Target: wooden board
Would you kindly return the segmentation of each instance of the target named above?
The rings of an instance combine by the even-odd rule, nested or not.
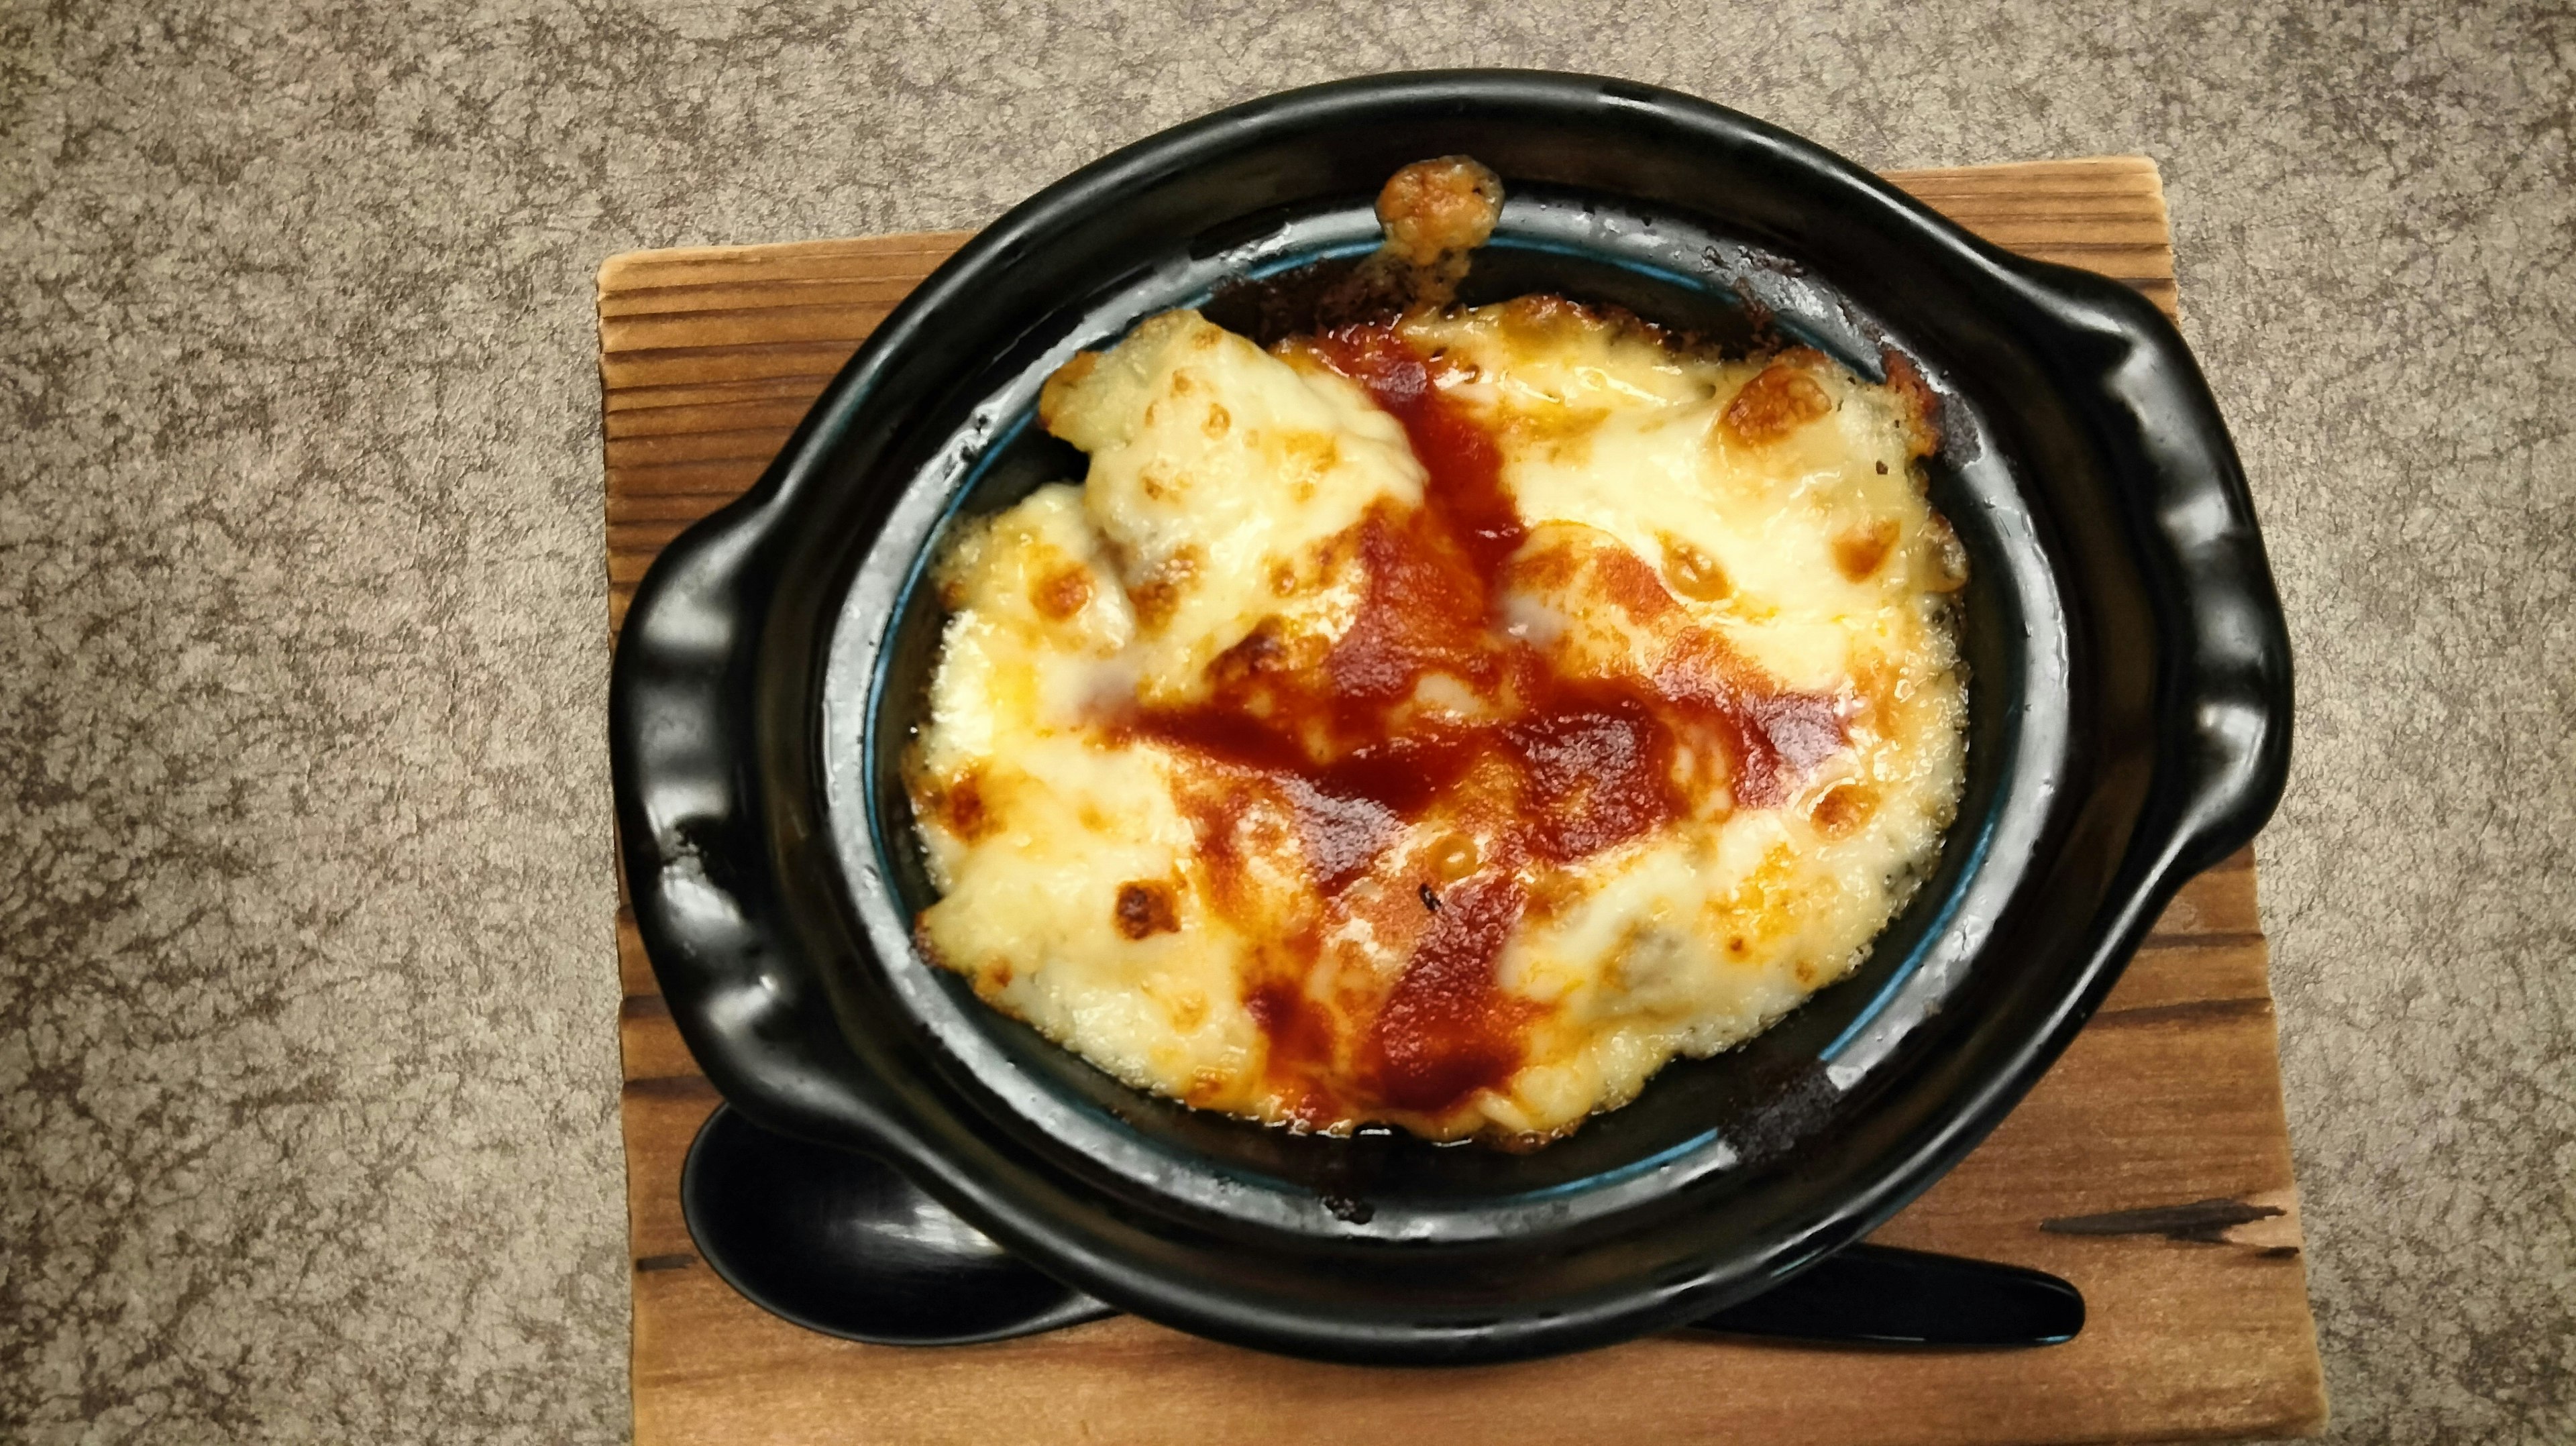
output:
[[[2193,881],[2160,922],[2102,1011],[2026,1101],[1983,1146],[1875,1238],[2041,1267],[2078,1283],[2092,1307],[2089,1328],[2070,1346],[2024,1353],[1857,1353],[1669,1336],[1562,1360],[1450,1372],[1372,1370],[1276,1360],[1125,1319],[987,1347],[903,1351],[837,1342],[768,1317],[727,1288],[695,1254],[678,1210],[676,1183],[687,1144],[717,1100],[676,1035],[628,916],[617,922],[633,1280],[633,1395],[638,1443],[1222,1442],[1601,1443],[2036,1443],[2296,1435],[2321,1427],[2325,1409],[2305,1280],[2250,852]],[[683,527],[749,486],[856,343],[965,235],[955,233],[624,254],[600,275],[612,627],[652,557]],[[2160,179],[2149,160],[2112,158],[1895,174],[1896,183],[2001,245],[2119,277],[2172,311],[2176,301]]]

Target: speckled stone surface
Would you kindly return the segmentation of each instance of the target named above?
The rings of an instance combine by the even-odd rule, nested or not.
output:
[[[2251,471],[2300,653],[2299,757],[2290,796],[2260,848],[2314,1293],[2340,1441],[2576,1441],[2576,418],[2576,20],[2563,5],[2117,3],[1369,5],[922,0],[909,6],[169,3],[0,3],[0,1398],[6,1441],[614,1441],[625,1433],[625,1309],[611,963],[600,462],[591,279],[602,256],[636,247],[975,225],[1103,149],[1235,99],[1353,72],[1434,64],[1517,64],[1621,73],[1750,109],[1878,167],[2143,151],[2166,167],[2188,323]]]

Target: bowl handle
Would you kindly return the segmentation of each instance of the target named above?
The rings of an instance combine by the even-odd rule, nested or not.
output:
[[[2244,472],[2205,378],[2173,323],[2132,288],[2087,272],[2022,260],[2016,266],[2060,324],[2065,366],[2089,384],[2078,388],[2129,506],[2163,642],[2156,712],[2166,720],[2185,720],[2160,772],[2159,803],[2173,810],[2171,840],[2157,870],[2176,885],[2249,843],[2272,814],[2287,782],[2294,701],[2290,643]]]
[[[612,662],[610,728],[621,864],[637,926],[673,1019],[699,1065],[721,1094],[764,1128],[832,1145],[881,1146],[890,1134],[889,1112],[839,1028],[819,974],[785,904],[769,788],[783,773],[777,753],[798,730],[764,729],[760,658],[771,615],[782,540],[771,525],[777,488],[765,485],[689,530],[658,557],[631,604]]]

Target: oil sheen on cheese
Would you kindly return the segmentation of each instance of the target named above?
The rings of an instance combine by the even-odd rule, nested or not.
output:
[[[1936,443],[1924,388],[1899,356],[1876,383],[1803,349],[1735,360],[1691,352],[1635,320],[1534,297],[1298,338],[1267,351],[1186,311],[1159,316],[1049,381],[1041,421],[1089,456],[1089,473],[961,528],[935,574],[948,617],[929,718],[907,772],[938,899],[917,921],[922,947],[986,999],[1130,1084],[1207,1108],[1309,1131],[1387,1122],[1430,1137],[1539,1142],[1630,1099],[1664,1063],[1735,1046],[1853,968],[1933,861],[1961,790],[1965,697],[1950,618],[1965,564],[1915,465]]]

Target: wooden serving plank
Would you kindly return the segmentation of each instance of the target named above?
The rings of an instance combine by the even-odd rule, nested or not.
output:
[[[2251,851],[2192,882],[2165,915],[2098,1016],[2018,1110],[1974,1154],[1874,1238],[2050,1269],[2083,1288],[2092,1319],[2076,1343],[2035,1353],[1853,1352],[1672,1336],[1553,1361],[1445,1372],[1378,1370],[1297,1362],[1224,1347],[1128,1318],[988,1347],[901,1350],[838,1342],[769,1317],[726,1287],[695,1253],[678,1210],[677,1179],[689,1141],[717,1099],[681,1044],[625,911],[617,921],[633,1290],[633,1399],[638,1443],[1263,1442],[1271,1446],[1390,1439],[1430,1446],[1759,1440],[1774,1443],[2048,1443],[2300,1435],[2320,1428],[2326,1410],[2306,1291]],[[762,246],[665,250],[612,257],[599,275],[612,628],[652,558],[678,531],[751,485],[842,361],[910,287],[967,237],[940,233]],[[1895,183],[1998,244],[2121,278],[2172,312],[2177,304],[2160,177],[2143,157],[1895,173]]]

